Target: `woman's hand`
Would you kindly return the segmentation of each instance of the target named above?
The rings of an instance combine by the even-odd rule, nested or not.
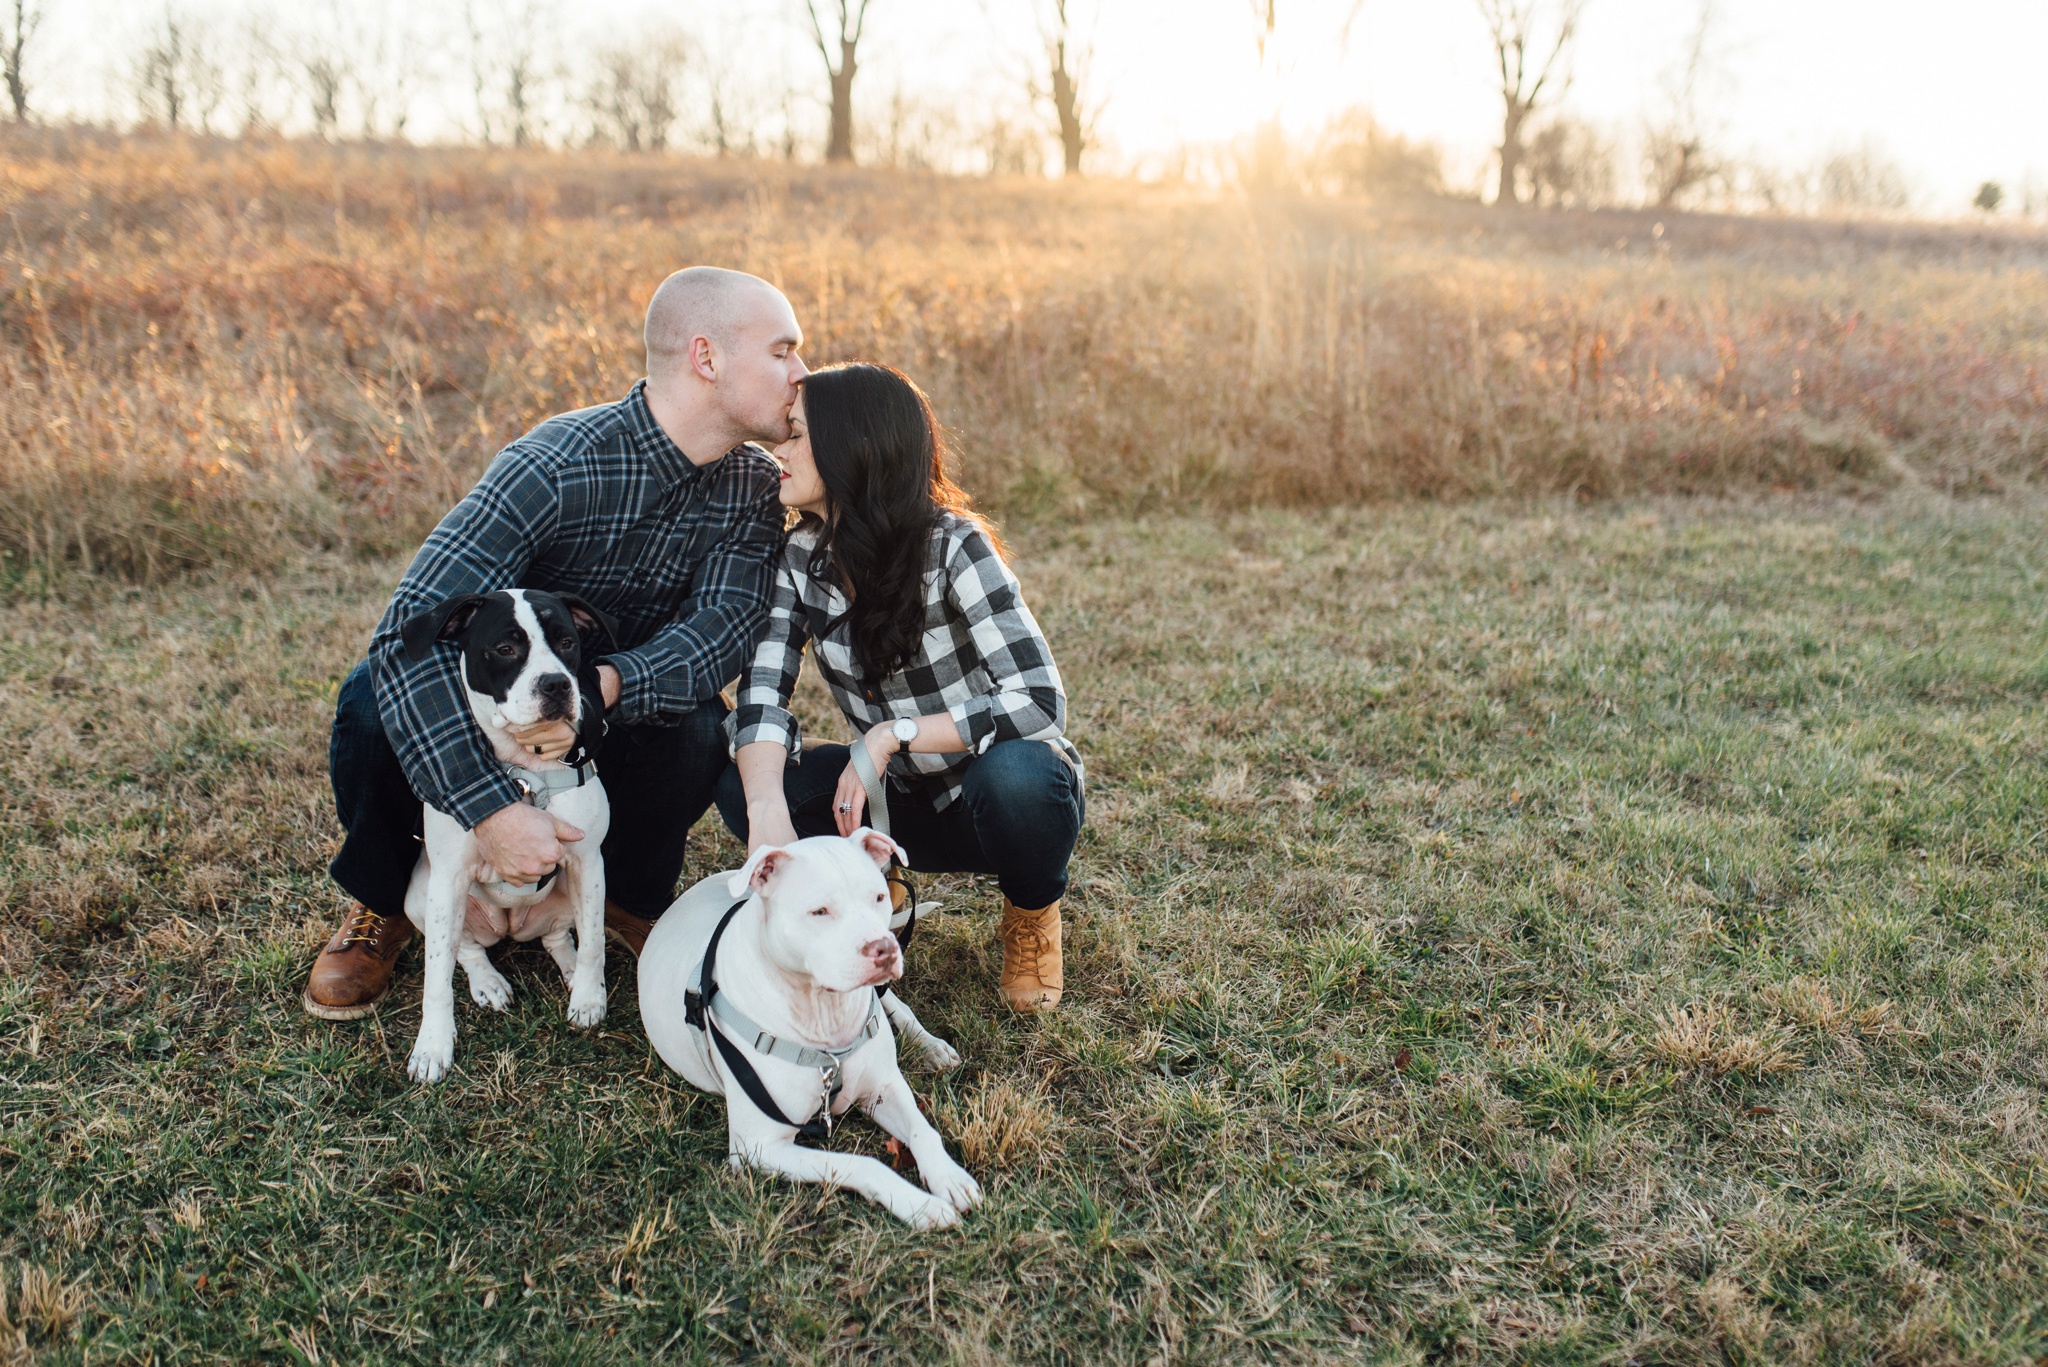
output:
[[[862,826],[867,804],[866,790],[858,771],[850,760],[841,774],[834,799],[834,813],[837,830],[842,837],[849,836]],[[866,747],[877,775],[886,775],[889,760],[896,752],[898,744],[892,730],[894,720],[872,727],[859,742]]]
[[[550,720],[523,726],[507,728],[524,753],[549,761],[561,760],[573,747],[577,739],[577,730],[566,720]]]
[[[763,846],[780,848],[795,842],[797,838],[786,804],[763,803],[758,806],[750,803],[748,809],[748,827],[747,854],[750,858],[755,851]]]

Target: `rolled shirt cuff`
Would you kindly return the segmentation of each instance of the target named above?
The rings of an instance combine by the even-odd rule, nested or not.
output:
[[[522,793],[512,780],[494,766],[492,772],[481,776],[457,790],[448,799],[450,804],[445,811],[466,829],[472,829],[484,819],[501,810],[522,800]]]
[[[994,741],[996,729],[991,712],[991,699],[986,695],[977,695],[953,706],[948,711],[967,746],[968,751],[978,755],[984,753]]]
[[[730,754],[735,755],[740,747],[759,742],[773,742],[781,745],[794,756],[800,755],[802,744],[801,726],[794,714],[786,709],[758,704],[743,704],[727,716],[724,722]]]
[[[610,713],[611,719],[631,723],[653,721],[665,714],[679,716],[694,709],[695,701],[686,680],[681,687],[664,688],[662,673],[636,652],[628,651],[602,657],[597,663],[609,664],[619,671],[621,682],[620,696]]]

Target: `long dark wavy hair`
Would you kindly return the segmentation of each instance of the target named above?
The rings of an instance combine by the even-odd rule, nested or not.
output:
[[[824,516],[803,515],[797,525],[818,531],[808,567],[813,576],[833,576],[849,596],[849,608],[826,629],[847,623],[854,662],[870,687],[907,665],[919,648],[924,628],[923,573],[931,567],[932,532],[942,514],[949,512],[975,519],[1003,553],[994,531],[973,511],[970,497],[946,475],[943,436],[926,396],[904,374],[882,364],[848,363],[814,371],[802,381],[811,451],[826,494]]]

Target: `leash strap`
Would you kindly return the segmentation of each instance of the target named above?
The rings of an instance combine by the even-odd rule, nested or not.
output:
[[[723,914],[706,946],[705,953],[685,994],[686,1023],[709,1033],[729,1073],[749,1099],[767,1118],[797,1131],[799,1137],[817,1142],[829,1137],[832,1127],[832,1107],[842,1087],[842,1061],[874,1038],[885,1018],[879,992],[871,998],[870,1010],[858,1036],[846,1046],[835,1050],[823,1050],[779,1038],[763,1029],[719,993],[715,975],[717,949],[729,924],[751,897],[741,897]],[[819,1108],[806,1122],[791,1121],[768,1091],[749,1058],[727,1035],[728,1029],[749,1042],[754,1050],[799,1066],[817,1068],[822,1076]]]
[[[893,837],[890,824],[885,784],[863,740],[856,739],[849,748],[850,761],[865,789],[867,810],[865,824],[884,835]]]

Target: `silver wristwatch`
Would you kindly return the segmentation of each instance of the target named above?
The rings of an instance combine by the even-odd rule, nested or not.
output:
[[[899,718],[894,721],[891,730],[893,736],[898,743],[897,752],[900,753],[907,750],[917,737],[919,730],[917,720],[908,718]]]

